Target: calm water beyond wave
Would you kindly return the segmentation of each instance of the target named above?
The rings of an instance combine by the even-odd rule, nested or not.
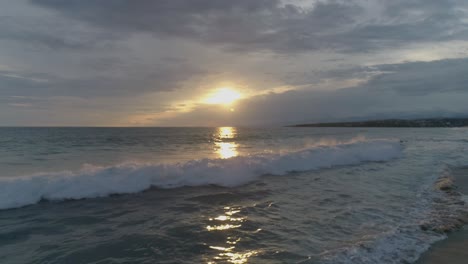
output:
[[[433,242],[443,239],[445,235],[420,226],[445,221],[444,215],[453,214],[457,209],[452,200],[433,187],[437,180],[450,174],[451,168],[468,165],[468,129],[439,128],[432,129],[294,128],[223,128],[0,128],[0,263],[402,263],[413,263]],[[434,206],[434,202],[451,204],[446,207]]]

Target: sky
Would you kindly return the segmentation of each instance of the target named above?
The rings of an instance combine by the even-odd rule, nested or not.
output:
[[[468,116],[468,0],[164,0],[122,0],[108,1],[86,0],[0,0],[0,126],[255,126],[389,118],[450,117]]]

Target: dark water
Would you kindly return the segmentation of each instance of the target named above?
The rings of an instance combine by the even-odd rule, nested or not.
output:
[[[0,263],[402,263],[415,261],[430,244],[445,237],[435,232],[420,229],[421,222],[435,217],[432,201],[445,195],[433,189],[435,180],[443,174],[450,173],[450,168],[466,164],[468,129],[309,129],[278,128],[274,129],[220,128],[40,128],[1,128],[0,133],[0,208]]]

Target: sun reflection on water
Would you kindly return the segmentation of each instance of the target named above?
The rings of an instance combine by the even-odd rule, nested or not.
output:
[[[235,142],[226,142],[225,140],[234,140],[237,134],[236,128],[232,127],[219,127],[216,136],[217,141],[215,141],[215,147],[216,151],[220,158],[225,159],[238,156],[239,154],[237,150],[238,146]]]
[[[228,142],[216,142],[217,149],[217,153],[218,153],[220,158],[225,159],[238,156],[237,148],[237,144]]]
[[[214,218],[209,218],[209,221],[219,221],[224,223],[217,225],[210,225],[206,226],[207,231],[222,230],[232,229],[236,228],[241,227],[241,224],[235,224],[237,225],[226,223],[229,222],[233,222],[240,223],[244,221],[246,219],[243,217],[235,218],[231,216],[233,215],[240,212],[240,210],[229,207],[224,207],[223,209],[225,210],[224,214],[218,216]]]
[[[226,245],[210,245],[209,248],[218,252],[212,261],[208,261],[208,264],[214,264],[219,262],[224,263],[243,264],[248,262],[249,258],[259,254],[259,251],[255,250],[236,251],[236,244],[240,242],[243,239],[241,237],[233,236],[228,236],[226,239]],[[246,218],[244,217],[232,217],[241,212],[239,208],[229,207],[224,207],[224,214],[208,219],[211,222],[221,222],[218,224],[213,225],[209,225],[205,228],[211,232],[223,232],[226,230],[232,229],[233,231],[241,227]]]
[[[225,230],[237,228],[241,226],[242,225],[235,225],[227,224],[223,224],[225,225],[221,225],[209,226],[209,225],[205,228],[209,231],[220,230]]]
[[[233,139],[237,135],[237,131],[236,128],[232,127],[219,127],[218,130],[218,137],[222,139]]]

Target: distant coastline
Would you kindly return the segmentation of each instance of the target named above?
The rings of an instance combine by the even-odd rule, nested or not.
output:
[[[366,121],[348,122],[341,122],[319,123],[300,124],[287,126],[290,127],[463,127],[468,126],[468,118],[430,118],[428,119],[395,119],[373,120]]]

